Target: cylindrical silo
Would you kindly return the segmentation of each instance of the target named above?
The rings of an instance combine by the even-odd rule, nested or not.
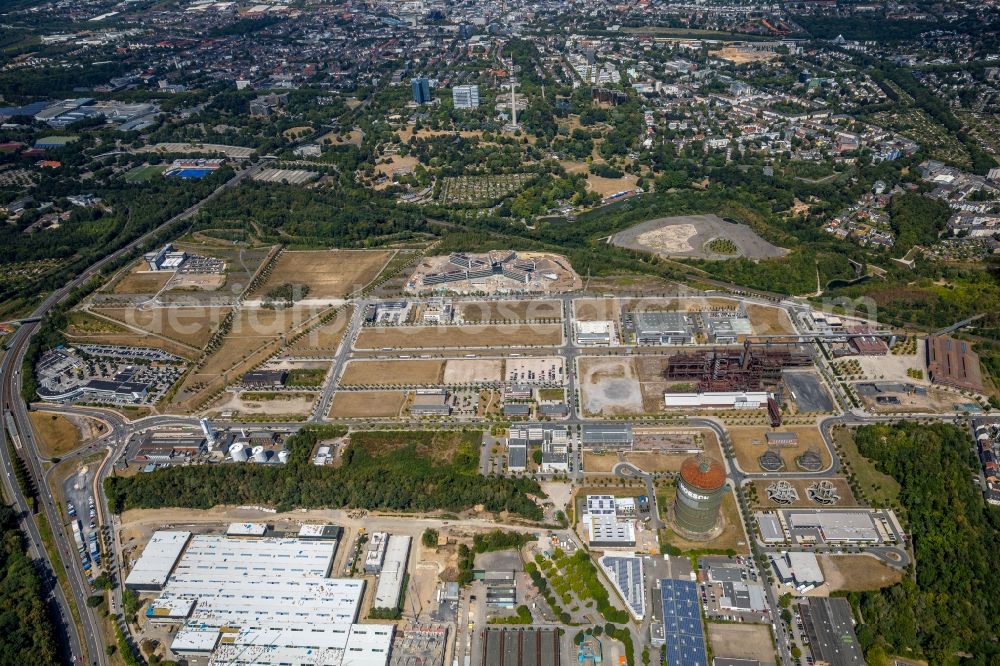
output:
[[[289,452],[284,449],[278,452],[278,460],[281,464],[287,463],[289,456]]]
[[[268,458],[267,453],[263,446],[255,446],[252,451],[253,460],[257,463],[266,463]]]
[[[230,455],[235,462],[246,462],[248,458],[245,447],[239,443],[234,443],[229,450]]]
[[[726,474],[722,463],[703,455],[689,457],[682,463],[674,507],[674,517],[677,527],[692,535],[708,535],[717,525],[726,482]]]

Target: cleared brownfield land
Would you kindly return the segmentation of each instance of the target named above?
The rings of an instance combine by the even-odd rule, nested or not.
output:
[[[462,326],[446,326],[368,327],[361,332],[355,344],[356,349],[377,349],[386,348],[409,349],[434,348],[469,348],[501,346],[539,346],[560,344],[562,328],[556,324],[535,324],[530,325]]]
[[[365,385],[395,385],[440,384],[443,379],[445,360],[358,360],[347,362],[339,384],[346,386]]]
[[[865,556],[841,555],[819,555],[818,560],[831,591],[862,591],[878,589],[894,584],[902,579],[902,572],[886,565],[873,557]]]
[[[348,306],[338,312],[336,316],[329,322],[321,325],[311,330],[293,344],[289,350],[293,355],[318,350],[330,350],[337,347],[350,320],[353,312],[352,306]]]
[[[138,270],[133,270],[126,275],[114,285],[113,292],[117,294],[155,294],[162,288],[173,275],[173,273],[165,271],[155,272],[142,272]]]
[[[339,391],[334,394],[329,414],[331,418],[397,417],[406,401],[407,393],[402,391]]]
[[[92,312],[109,318],[131,327],[136,328],[169,338],[190,346],[203,349],[228,312],[230,308],[224,307],[194,306],[192,307],[157,307],[144,310],[133,308],[94,308]]]
[[[272,288],[286,284],[303,284],[309,287],[308,298],[335,298],[342,297],[365,286],[375,278],[393,254],[390,250],[323,250],[319,251],[285,251],[278,259],[267,281],[253,293],[258,296],[265,294]]]
[[[529,320],[554,319],[562,320],[562,310],[561,303],[557,301],[533,300],[527,301],[469,302],[459,304],[459,313],[462,320],[468,322],[519,322]]]
[[[77,448],[82,442],[82,436],[76,425],[63,415],[38,411],[33,411],[28,414],[33,428],[38,435],[38,439],[41,446],[41,453],[49,457],[60,456]]]

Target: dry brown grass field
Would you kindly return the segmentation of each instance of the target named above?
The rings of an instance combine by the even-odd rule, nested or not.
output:
[[[145,331],[168,338],[202,350],[229,311],[229,307],[193,306],[191,307],[155,307],[145,310],[134,308],[94,308],[91,313],[106,317],[121,323],[128,327]]]
[[[407,400],[407,393],[402,391],[339,391],[334,394],[329,413],[330,418],[397,417]]]
[[[443,379],[445,360],[356,360],[347,362],[339,384],[346,386],[381,384],[390,385],[440,384]]]
[[[362,288],[374,279],[386,264],[393,252],[389,250],[323,250],[319,251],[285,251],[278,259],[267,281],[254,292],[254,296],[262,296],[271,289],[286,284],[303,284],[309,287],[308,298],[340,298]]]

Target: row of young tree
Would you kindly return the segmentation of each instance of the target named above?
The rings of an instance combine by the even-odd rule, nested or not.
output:
[[[900,483],[899,500],[906,512],[916,564],[916,576],[906,576],[902,582],[881,590],[849,595],[864,622],[857,633],[870,665],[890,664],[888,655],[920,656],[932,664],[996,664],[1000,659],[996,622],[1000,614],[1000,599],[989,584],[995,571],[994,560],[1000,549],[1000,510],[985,503],[977,484],[972,481],[979,468],[966,430],[950,424],[925,425],[909,421],[892,424],[866,426],[858,429],[855,438],[860,452]]]

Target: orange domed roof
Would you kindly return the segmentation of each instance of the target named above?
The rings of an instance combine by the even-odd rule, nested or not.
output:
[[[680,472],[681,477],[689,486],[708,491],[716,490],[726,484],[726,471],[721,463],[707,456],[700,455],[689,457],[683,462]]]

